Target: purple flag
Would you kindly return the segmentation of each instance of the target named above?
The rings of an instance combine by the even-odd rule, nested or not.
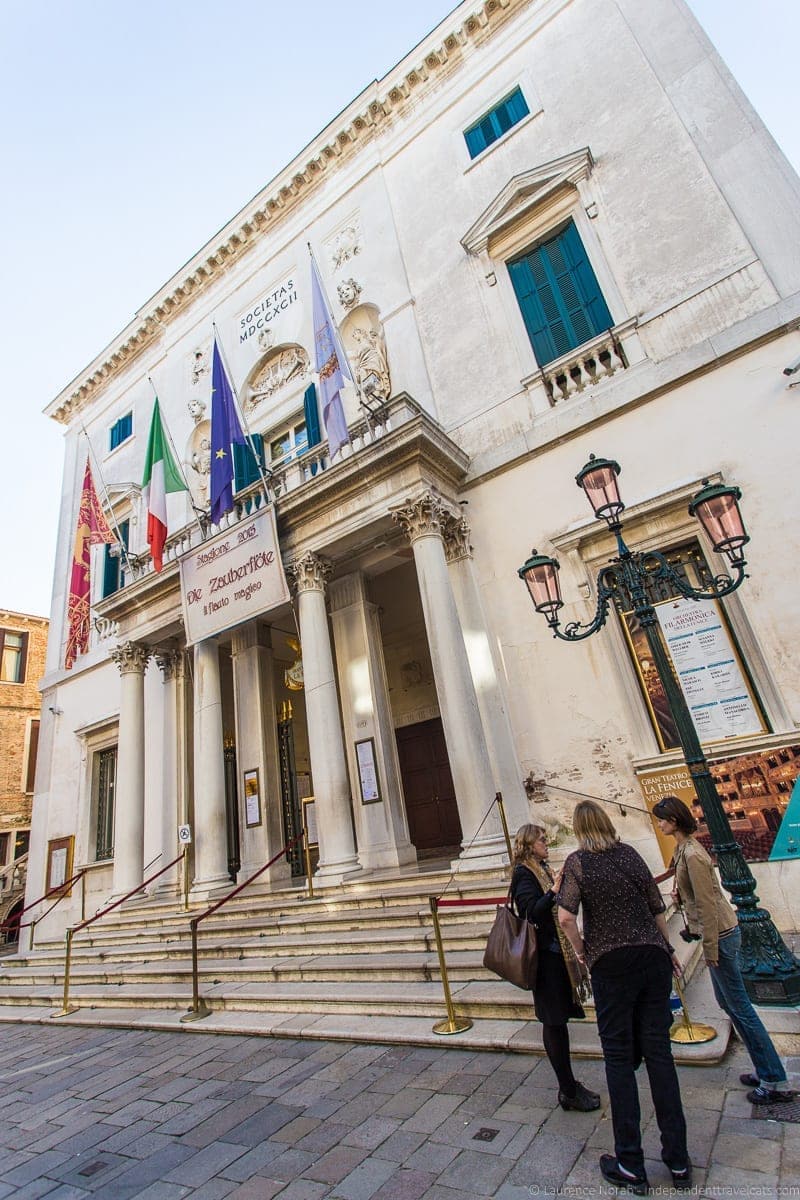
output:
[[[312,280],[313,319],[316,355],[316,368],[318,372],[324,422],[328,440],[331,460],[350,440],[344,414],[340,392],[346,381],[352,382],[352,375],[327,303],[317,264],[311,254]]]
[[[218,525],[222,516],[233,508],[233,488],[234,472],[231,443],[245,445],[246,441],[238,417],[232,389],[215,339],[213,350],[212,375],[211,452],[210,482],[211,522]]]

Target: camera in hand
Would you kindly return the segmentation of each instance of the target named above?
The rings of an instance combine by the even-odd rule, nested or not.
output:
[[[701,940],[701,935],[696,933],[691,932],[687,927],[679,931],[681,939],[688,943]]]

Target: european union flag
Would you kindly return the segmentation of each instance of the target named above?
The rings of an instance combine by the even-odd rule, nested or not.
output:
[[[212,380],[210,498],[211,504],[210,514],[212,523],[218,524],[224,514],[233,508],[233,490],[234,470],[231,444],[246,445],[246,440],[238,418],[233,392],[223,364],[215,338],[213,350]]]

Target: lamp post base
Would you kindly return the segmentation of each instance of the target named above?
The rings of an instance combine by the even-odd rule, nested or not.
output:
[[[769,976],[761,976],[743,973],[743,978],[748,995],[754,1004],[763,1006],[796,1007],[800,1004],[800,966],[798,970],[791,974],[777,977]]]

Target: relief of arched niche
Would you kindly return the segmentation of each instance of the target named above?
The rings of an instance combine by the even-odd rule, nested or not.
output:
[[[284,343],[272,346],[270,331],[264,331],[258,341],[266,352],[258,361],[246,380],[243,390],[243,407],[246,414],[250,414],[290,385],[306,384],[311,370],[310,357],[306,350],[298,343]]]
[[[211,420],[200,420],[190,435],[186,446],[185,461],[187,468],[186,476],[195,506],[202,508],[207,507],[209,502],[209,494],[211,459]]]
[[[340,329],[343,342],[355,379],[358,390],[367,402],[373,401],[380,402],[388,400],[391,393],[391,383],[384,331],[377,306],[365,303],[352,308],[342,322]]]

